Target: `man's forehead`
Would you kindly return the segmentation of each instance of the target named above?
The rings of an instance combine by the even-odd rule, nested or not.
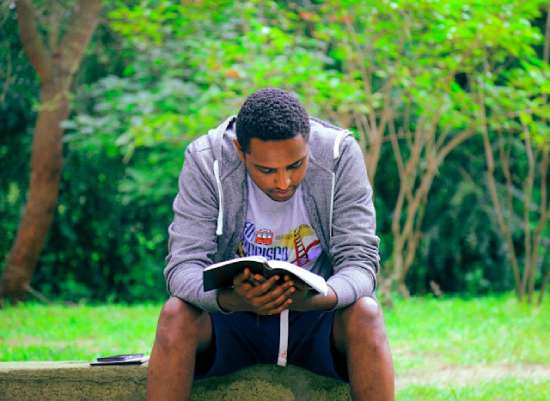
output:
[[[251,138],[247,155],[257,164],[275,166],[288,165],[300,160],[307,156],[309,152],[308,144],[303,136],[299,135],[292,138],[281,140],[264,140],[257,138]]]

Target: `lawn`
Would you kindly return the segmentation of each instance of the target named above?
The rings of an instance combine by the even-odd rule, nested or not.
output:
[[[467,299],[455,298],[413,298],[407,301],[399,300],[394,309],[384,311],[398,378],[398,400],[453,400],[550,401],[550,303],[538,308],[517,303],[511,295]],[[81,305],[77,306],[26,304],[0,309],[0,361],[51,360],[89,360],[101,354],[140,352],[149,353],[152,343],[160,305]]]

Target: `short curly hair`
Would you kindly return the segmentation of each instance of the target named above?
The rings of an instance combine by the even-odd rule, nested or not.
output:
[[[243,151],[249,153],[250,138],[258,138],[262,140],[283,140],[292,138],[298,135],[302,135],[306,141],[309,139],[310,127],[309,117],[305,109],[295,96],[283,90],[274,88],[265,88],[257,91],[248,97],[239,111],[236,122],[236,131],[237,139]]]

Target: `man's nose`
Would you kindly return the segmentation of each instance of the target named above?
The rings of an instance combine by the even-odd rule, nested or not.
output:
[[[277,173],[276,178],[276,188],[279,190],[287,190],[289,187],[291,182],[291,178],[287,171],[282,171]]]

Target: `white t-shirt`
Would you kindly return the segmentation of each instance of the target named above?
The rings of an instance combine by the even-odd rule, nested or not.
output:
[[[260,255],[265,257],[269,260],[282,260],[310,270],[321,253],[321,247],[319,239],[310,224],[303,200],[301,185],[298,187],[292,198],[283,202],[278,202],[271,199],[255,184],[247,174],[248,196],[248,205],[245,223],[243,230],[242,241],[238,251],[239,256],[251,256]]]

